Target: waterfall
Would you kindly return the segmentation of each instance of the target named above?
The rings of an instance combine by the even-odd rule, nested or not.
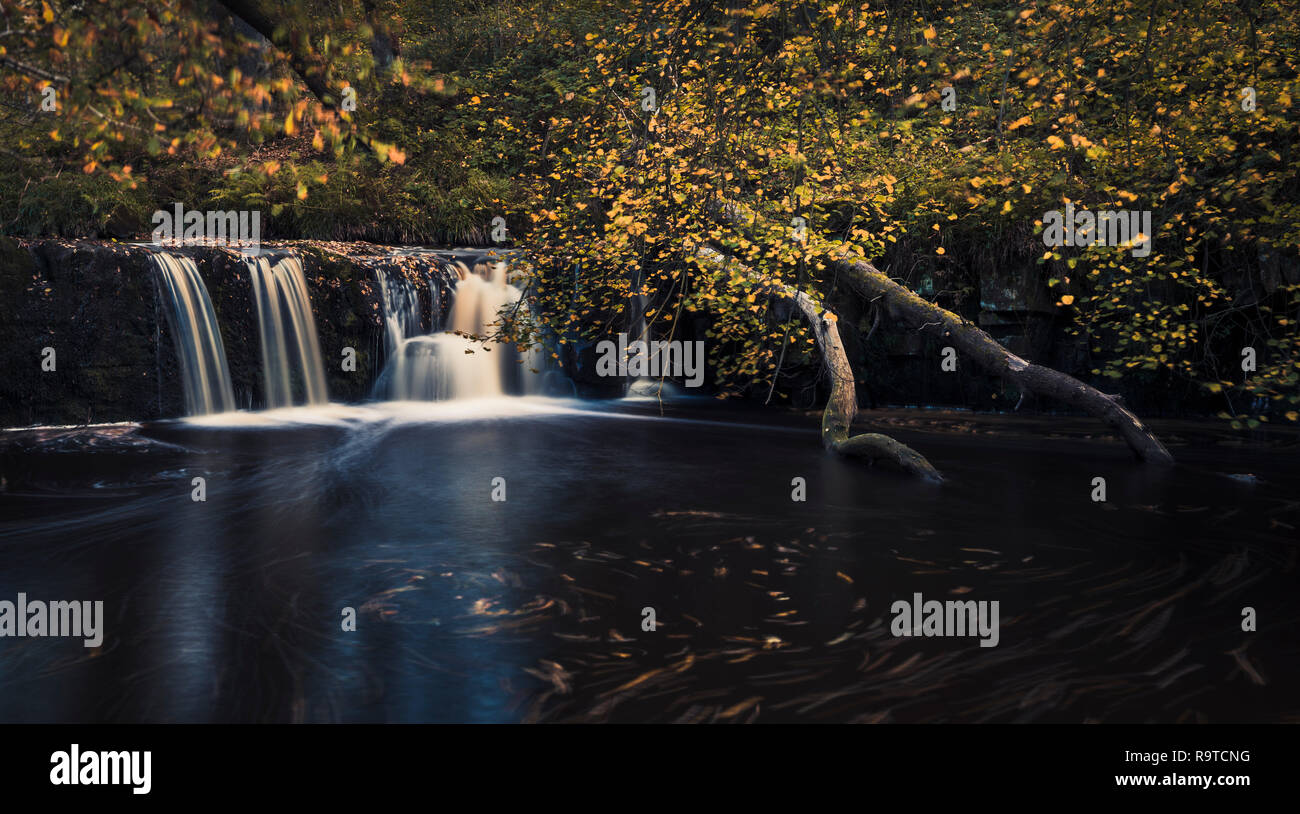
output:
[[[304,400],[307,404],[322,404],[328,401],[323,366],[316,327],[300,260],[293,256],[286,257],[273,264],[264,256],[247,259],[259,324],[267,408],[291,406],[294,402],[295,370]]]
[[[496,331],[503,308],[524,307],[519,289],[507,283],[507,266],[501,262],[476,266],[474,274],[463,267],[443,333],[416,335],[420,321],[414,286],[403,277],[379,272],[390,356],[376,389],[390,399],[426,401],[492,397],[540,392],[542,349],[534,347],[521,355],[512,345],[484,339]],[[437,291],[432,288],[435,319],[438,312]]]
[[[631,280],[632,290],[629,300],[629,307],[631,311],[628,322],[628,345],[639,340],[648,348],[650,340],[646,317],[647,299],[642,292],[643,272],[639,269],[633,272]],[[626,396],[636,398],[658,396],[662,387],[660,378],[643,375],[636,378],[628,384]],[[648,350],[643,352],[645,362],[649,361]]]
[[[200,415],[233,410],[235,406],[230,376],[220,331],[207,289],[192,259],[159,251],[151,256],[163,285],[170,306],[167,312],[181,366],[187,414]]]
[[[413,338],[421,334],[420,306],[417,289],[406,277],[400,274],[388,274],[382,270],[377,270],[376,275],[380,291],[385,327],[385,338],[387,357],[387,381],[400,388],[407,388],[412,375],[405,346]],[[410,398],[410,396],[394,393],[393,398]]]

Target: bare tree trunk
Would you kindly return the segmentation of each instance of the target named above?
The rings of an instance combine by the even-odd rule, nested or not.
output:
[[[1147,462],[1169,464],[1174,462],[1173,457],[1161,442],[1128,410],[1114,397],[1068,375],[1047,367],[1030,363],[1012,353],[977,326],[926,300],[891,279],[865,260],[834,259],[838,270],[859,293],[870,299],[882,298],[888,313],[903,325],[936,333],[985,370],[1010,381],[1024,391],[1056,399],[1101,419],[1117,430],[1138,457]]]
[[[891,317],[906,327],[935,333],[947,340],[984,370],[1012,382],[1023,391],[1056,399],[1093,415],[1115,428],[1142,461],[1171,465],[1175,460],[1164,445],[1118,399],[1059,371],[1029,362],[1013,354],[977,326],[919,296],[906,287],[894,281],[867,261],[850,255],[844,249],[834,249],[829,259],[839,272],[859,294],[870,300],[880,300]],[[714,203],[711,208],[713,215],[729,226],[747,233],[751,238],[762,239],[753,233],[754,215],[735,203]]]
[[[907,446],[883,434],[870,433],[850,436],[851,426],[858,409],[854,384],[855,378],[838,331],[835,314],[819,307],[809,295],[788,285],[768,279],[711,248],[701,247],[694,252],[697,260],[723,271],[729,271],[746,277],[759,284],[762,294],[787,301],[797,308],[813,329],[816,342],[831,380],[831,393],[823,413],[821,432],[823,445],[827,449],[846,456],[855,457],[893,467],[933,482],[942,482],[942,476],[924,457]]]

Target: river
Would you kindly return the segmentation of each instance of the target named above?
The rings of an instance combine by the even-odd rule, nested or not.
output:
[[[1086,420],[899,411],[871,412],[870,419],[926,455],[948,478],[934,486],[828,455],[818,446],[817,417],[692,399],[662,409],[650,400],[500,399],[315,406],[150,423],[0,432],[0,599],[103,600],[105,639],[97,649],[70,638],[0,638],[0,720],[7,722],[1013,721],[1300,721],[1296,526],[1300,523],[1296,444],[1245,445],[1218,424],[1185,422],[1162,429],[1181,464],[1172,470],[1141,466],[1119,442],[1085,438],[1098,428]],[[899,637],[891,632],[893,602],[925,599],[998,601],[1001,633],[994,648],[969,637]],[[1246,607],[1253,608],[1258,630],[1242,631]],[[1097,476],[1106,480],[1106,501],[1095,501]]]

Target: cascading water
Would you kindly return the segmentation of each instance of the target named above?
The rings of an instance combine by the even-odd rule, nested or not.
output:
[[[390,274],[381,269],[376,271],[384,314],[387,363],[376,388],[389,398],[399,400],[424,400],[432,397],[422,395],[429,387],[427,365],[422,362],[419,346],[422,335],[418,291],[414,284],[401,274]],[[436,296],[437,287],[431,283],[431,293]],[[434,311],[436,320],[437,308],[435,304]]]
[[[483,338],[495,333],[503,307],[524,307],[519,289],[507,283],[505,263],[495,263],[477,267],[475,273],[465,273],[456,285],[454,300],[443,333],[414,335],[419,325],[419,308],[414,286],[402,276],[380,273],[390,357],[376,390],[391,399],[426,401],[492,397],[540,392],[541,350],[536,347],[520,355],[512,346]],[[437,311],[437,288],[432,288],[435,315]]]
[[[649,344],[650,340],[646,316],[647,302],[642,290],[642,273],[638,270],[632,274],[632,292],[629,303],[630,315],[628,322],[628,344],[638,341]],[[659,395],[663,386],[661,380],[654,377],[642,375],[630,382],[625,395],[635,398],[654,397]],[[648,355],[648,351],[641,352]],[[646,357],[645,362],[650,361]]]
[[[191,415],[202,415],[233,410],[235,405],[230,376],[220,331],[207,289],[192,259],[159,251],[151,256],[170,305],[167,314],[174,337],[181,368],[187,412]]]
[[[272,265],[266,257],[260,256],[246,260],[249,268],[259,325],[267,408],[289,407],[295,403],[295,372],[305,404],[326,404],[328,397],[317,332],[301,263],[297,257],[285,257]]]

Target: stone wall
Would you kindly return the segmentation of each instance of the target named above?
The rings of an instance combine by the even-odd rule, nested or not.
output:
[[[100,241],[47,240],[21,241],[0,238],[0,427],[96,423],[176,417],[184,414],[179,363],[147,247]],[[447,290],[454,273],[445,259],[427,254],[395,255],[380,246],[301,242],[263,246],[272,255],[292,250],[301,257],[315,315],[331,400],[356,402],[366,399],[384,362],[385,340],[376,269],[404,274],[426,290],[429,273]],[[238,407],[256,409],[263,405],[262,365],[259,334],[247,267],[238,255],[226,249],[189,247],[176,250],[192,257],[208,289],[220,326]],[[344,347],[356,349],[357,371],[345,372],[340,364]],[[43,348],[54,348],[54,371],[42,370]]]

